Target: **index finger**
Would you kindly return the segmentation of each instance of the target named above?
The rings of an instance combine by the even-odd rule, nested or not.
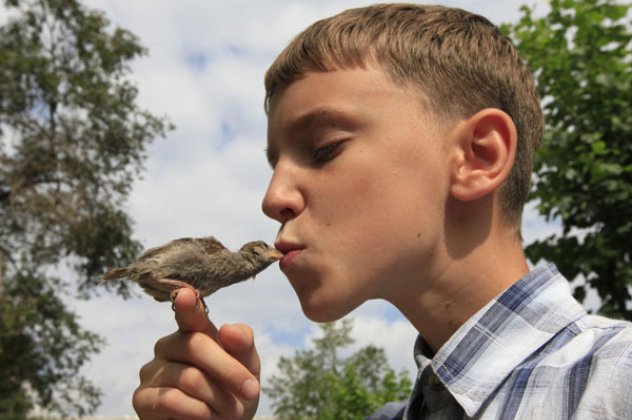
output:
[[[193,289],[187,288],[180,288],[173,305],[175,313],[175,318],[180,331],[184,333],[201,332],[216,340],[218,330],[210,320],[206,312],[204,304],[198,297]]]

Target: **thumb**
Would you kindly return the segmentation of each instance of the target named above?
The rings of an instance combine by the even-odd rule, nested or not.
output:
[[[217,329],[208,317],[204,304],[193,289],[184,287],[180,289],[173,304],[175,314],[175,318],[180,331],[184,333],[201,332],[216,340],[217,336]]]

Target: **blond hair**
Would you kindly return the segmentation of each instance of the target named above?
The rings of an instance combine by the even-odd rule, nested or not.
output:
[[[301,75],[310,71],[327,71],[365,66],[370,63],[376,63],[396,82],[413,84],[418,87],[434,114],[466,117],[486,108],[498,108],[507,113],[514,121],[519,136],[515,164],[507,181],[501,189],[501,208],[506,221],[519,230],[523,208],[529,192],[534,153],[541,141],[543,128],[542,114],[539,100],[532,76],[509,39],[501,34],[498,28],[484,17],[459,9],[440,6],[401,4],[379,4],[372,6],[347,10],[330,18],[317,21],[296,37],[281,53],[267,71],[265,81],[267,111],[275,93]]]

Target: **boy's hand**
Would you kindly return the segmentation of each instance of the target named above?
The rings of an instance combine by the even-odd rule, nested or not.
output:
[[[257,408],[260,389],[259,384],[260,360],[255,348],[252,329],[244,324],[227,325],[218,330],[209,319],[193,290],[184,288],[180,290],[174,304],[176,320],[180,330],[156,342],[154,359],[142,367],[140,373],[140,384],[134,393],[133,405],[141,419],[252,419]]]

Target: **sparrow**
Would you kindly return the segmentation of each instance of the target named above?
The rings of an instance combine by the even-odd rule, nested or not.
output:
[[[203,298],[210,295],[219,289],[251,278],[284,256],[281,252],[262,241],[247,242],[238,252],[231,252],[213,237],[203,237],[201,238],[182,238],[170,241],[166,244],[146,250],[140,257],[127,267],[111,269],[101,276],[101,283],[116,279],[127,278],[139,284],[144,291],[159,302],[174,301],[178,291],[182,288],[192,288],[206,309]]]

